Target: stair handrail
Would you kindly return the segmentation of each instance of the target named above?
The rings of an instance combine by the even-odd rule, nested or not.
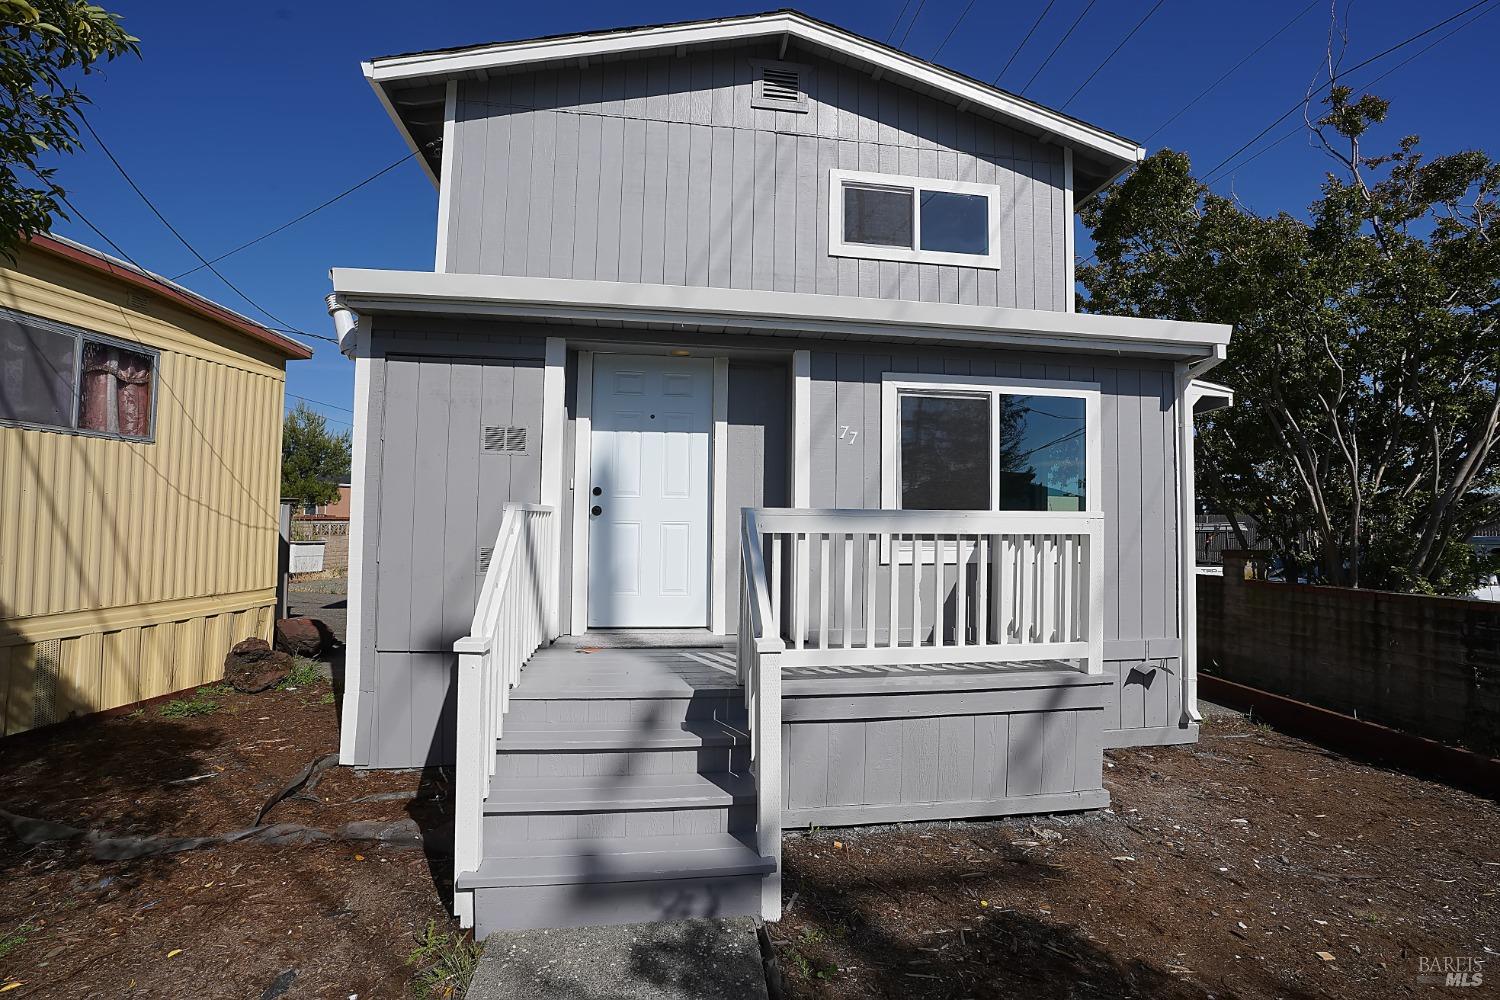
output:
[[[786,648],[776,628],[764,556],[763,542],[754,509],[745,508],[741,517],[741,604],[737,643],[737,670],[744,694],[751,737],[751,759],[757,794],[756,846],[760,856],[774,860],[776,868],[762,880],[761,917],[770,922],[781,917],[782,753],[781,656]]]
[[[456,888],[458,876],[478,869],[482,859],[483,803],[489,792],[496,765],[496,742],[503,734],[503,718],[509,706],[510,690],[519,680],[522,667],[537,649],[555,639],[553,605],[557,597],[548,584],[557,548],[554,509],[536,504],[506,503],[476,604],[468,635],[454,642],[458,657],[454,801],[454,910],[464,928],[473,926],[473,892]]]

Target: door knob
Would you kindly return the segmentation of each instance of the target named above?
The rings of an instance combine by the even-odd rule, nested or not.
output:
[[[597,496],[602,496],[602,487],[596,486],[592,490],[592,495]]]

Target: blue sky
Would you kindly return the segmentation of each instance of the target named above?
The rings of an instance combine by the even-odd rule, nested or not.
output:
[[[279,225],[405,155],[406,149],[360,74],[360,60],[388,53],[565,32],[748,12],[766,8],[728,3],[570,4],[333,2],[235,5],[104,0],[142,40],[142,58],[119,60],[86,81],[92,123],[148,195],[196,248],[211,257]],[[1323,63],[1329,27],[1328,4],[1293,0],[1248,5],[1167,0],[1065,110],[1142,142],[1150,151],[1167,145],[1188,151],[1201,172],[1228,156],[1298,100]],[[322,305],[332,265],[424,269],[432,267],[436,204],[433,187],[415,163],[409,161],[326,211],[216,266],[237,286],[292,328],[331,334]],[[1489,60],[1495,36],[1497,0],[1473,23],[1376,83],[1374,90],[1393,101],[1392,121],[1366,145],[1379,150],[1416,131],[1432,153],[1478,147],[1500,155]],[[171,277],[190,270],[197,262],[154,218],[97,148],[61,161],[61,179],[76,206],[138,262]],[[1026,96],[1057,108],[1156,2],[1096,2],[1026,91]],[[1215,183],[1260,213],[1303,211],[1331,161],[1297,134]],[[998,73],[1048,0],[976,1],[937,60],[986,81]],[[1388,0],[1339,0],[1351,32],[1345,65],[1352,65],[1470,5],[1471,0],[1418,4]],[[353,367],[327,342],[311,341],[316,357],[290,366],[287,392],[319,401],[335,427],[348,427]],[[911,0],[891,42],[931,59],[969,0]],[[1000,83],[1018,92],[1032,77],[1090,0],[1057,0]],[[805,3],[805,12],[881,41],[891,36],[904,0]],[[1293,25],[1192,109],[1148,140],[1148,135],[1243,56],[1305,9]],[[183,283],[260,321],[271,321],[205,270],[182,277]],[[1359,87],[1460,25],[1467,17],[1348,77]],[[77,221],[58,223],[58,231],[95,246],[103,241]],[[1295,115],[1244,156],[1286,133],[1301,117]]]

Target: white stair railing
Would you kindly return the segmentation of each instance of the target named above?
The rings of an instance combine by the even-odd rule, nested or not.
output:
[[[557,548],[553,509],[530,504],[510,504],[505,506],[468,635],[454,643],[458,659],[455,787],[455,878],[478,868],[482,859],[482,811],[496,767],[496,740],[500,738],[512,688],[519,680],[521,668],[538,648],[556,638],[551,628],[554,594],[548,585]],[[463,927],[473,926],[473,893],[455,888],[454,909]]]
[[[744,693],[751,734],[751,758],[757,793],[756,846],[761,856],[776,860],[776,868],[762,880],[762,919],[775,922],[781,915],[781,836],[782,784],[781,661],[785,647],[776,630],[771,591],[764,561],[764,545],[753,510],[746,509],[743,515],[741,529],[741,600],[738,634],[738,672]]]

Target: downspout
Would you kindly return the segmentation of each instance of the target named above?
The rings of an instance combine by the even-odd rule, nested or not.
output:
[[[351,485],[349,536],[347,616],[345,641],[344,692],[340,729],[340,764],[363,765],[368,763],[367,732],[362,732],[362,720],[373,701],[373,691],[364,690],[364,652],[373,652],[373,645],[365,642],[366,621],[365,606],[367,595],[364,585],[367,506],[367,416],[370,400],[371,364],[367,320],[343,303],[335,292],[326,297],[326,305],[335,327],[340,351],[355,363],[353,434],[351,446]]]
[[[1179,539],[1179,623],[1182,702],[1181,727],[1195,726],[1202,721],[1197,701],[1198,679],[1196,578],[1196,493],[1194,455],[1194,409],[1199,395],[1192,383],[1225,359],[1226,349],[1219,345],[1212,355],[1192,362],[1177,362],[1174,367],[1177,395]]]
[[[338,293],[330,293],[325,300],[326,308],[334,323],[339,349],[347,357],[354,359],[363,326],[364,318],[343,303]]]

